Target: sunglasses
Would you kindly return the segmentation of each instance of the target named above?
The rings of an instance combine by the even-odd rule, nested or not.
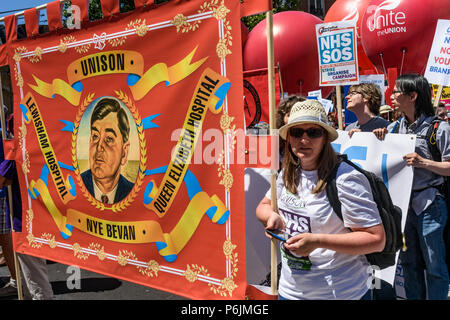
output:
[[[350,96],[356,95],[357,94],[361,94],[361,92],[355,91],[349,91],[347,95]]]
[[[325,133],[323,129],[317,128],[309,128],[305,130],[306,129],[298,128],[290,128],[289,133],[291,137],[300,138],[302,137],[305,132],[309,138],[313,139],[322,137],[324,134]]]

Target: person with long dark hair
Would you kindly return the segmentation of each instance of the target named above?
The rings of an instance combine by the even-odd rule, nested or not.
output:
[[[445,258],[444,228],[448,217],[447,208],[442,189],[444,182],[443,176],[450,176],[450,125],[445,121],[440,122],[433,140],[440,153],[440,159],[434,160],[426,138],[429,127],[434,125],[435,113],[432,103],[431,94],[431,88],[426,78],[417,74],[405,74],[397,77],[391,97],[393,107],[403,112],[405,116],[386,128],[373,130],[378,138],[383,139],[386,133],[416,134],[416,144],[414,152],[404,155],[403,160],[414,169],[412,189],[404,233],[406,250],[400,252],[400,259],[404,274],[406,299],[447,299],[449,284],[449,276]]]

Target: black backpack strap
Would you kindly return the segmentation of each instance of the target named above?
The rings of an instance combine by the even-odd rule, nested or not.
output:
[[[348,160],[347,155],[338,155],[339,160],[338,163],[330,174],[327,179],[326,193],[331,206],[340,219],[343,220],[341,207],[341,203],[338,197],[338,193],[337,189],[336,180],[337,171],[341,163],[344,162],[363,174],[369,181],[371,181],[364,170],[354,163],[352,161]]]
[[[435,117],[428,128],[425,139],[429,150],[432,155],[433,160],[439,162],[441,162],[441,153],[438,148],[437,145],[437,139],[436,139],[438,127],[439,127],[441,120],[436,117]]]
[[[337,189],[336,180],[337,172],[339,167],[342,162],[347,160],[347,156],[345,155],[338,155],[338,162],[329,175],[327,179],[326,191],[329,202],[334,211],[338,216],[341,220],[343,220],[341,208],[341,203],[338,197],[338,193]]]

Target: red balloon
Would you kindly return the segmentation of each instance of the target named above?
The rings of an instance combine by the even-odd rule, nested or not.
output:
[[[324,19],[324,22],[345,21],[354,21],[357,29],[357,50],[359,70],[360,74],[374,74],[379,73],[364,51],[361,41],[361,25],[364,14],[369,4],[370,0],[337,0],[329,9]]]
[[[244,48],[245,42],[246,42],[248,37],[249,31],[246,25],[241,21],[241,40],[242,48]]]
[[[411,72],[423,74],[426,66],[434,35],[437,19],[450,19],[450,6],[448,0],[371,0],[364,15],[361,27],[363,47],[368,57],[379,70],[386,70],[390,68],[397,68],[398,73],[402,74]]]
[[[274,48],[274,59],[276,66],[279,62],[283,88],[283,91],[292,94],[299,94],[305,96],[311,91],[322,89],[322,96],[326,97],[330,94],[334,87],[319,87],[319,67],[317,46],[315,32],[315,25],[323,22],[322,20],[308,13],[300,11],[286,11],[275,14],[273,18]],[[254,27],[250,32],[244,48],[243,59],[244,70],[250,70],[267,68],[267,53],[266,20],[263,20]]]

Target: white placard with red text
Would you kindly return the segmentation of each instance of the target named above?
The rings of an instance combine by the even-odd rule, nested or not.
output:
[[[424,75],[430,83],[445,86],[450,86],[450,20],[439,19],[437,23],[436,29],[432,46],[429,56],[426,70]]]

